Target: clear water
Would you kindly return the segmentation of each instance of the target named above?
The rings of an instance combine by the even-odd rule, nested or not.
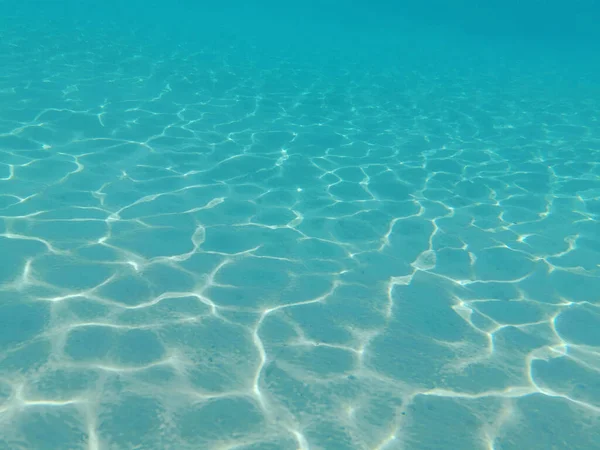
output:
[[[426,3],[258,2],[215,5],[192,2],[31,2],[1,2],[0,40],[0,449],[399,449],[564,450],[600,448],[600,103],[597,13],[590,2]]]

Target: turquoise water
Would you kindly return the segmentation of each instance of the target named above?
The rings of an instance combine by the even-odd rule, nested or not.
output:
[[[0,71],[0,449],[240,449],[567,450],[600,448],[600,98],[597,17],[589,3],[555,4],[435,3],[398,5],[332,2],[230,4],[24,1],[16,5],[1,1]]]

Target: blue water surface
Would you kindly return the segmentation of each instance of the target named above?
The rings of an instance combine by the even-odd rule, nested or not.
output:
[[[344,2],[331,0],[295,2],[103,1],[0,1],[0,450],[45,449],[444,450],[600,450],[600,39],[598,7],[591,1]]]

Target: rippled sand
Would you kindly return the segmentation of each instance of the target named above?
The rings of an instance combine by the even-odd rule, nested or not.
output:
[[[600,107],[594,98],[579,98],[548,85],[536,75],[507,65],[501,73],[425,72],[403,68],[362,71],[353,66],[324,69],[283,59],[263,63],[230,50],[232,55],[134,46],[106,35],[74,40],[41,32],[36,42],[5,31],[0,57],[0,449],[483,449],[593,449],[600,441],[600,225]]]

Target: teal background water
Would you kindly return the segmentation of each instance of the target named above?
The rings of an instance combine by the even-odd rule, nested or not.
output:
[[[598,7],[592,2],[320,2],[94,2],[0,1],[0,449],[399,449],[564,450],[600,448],[600,108]]]

